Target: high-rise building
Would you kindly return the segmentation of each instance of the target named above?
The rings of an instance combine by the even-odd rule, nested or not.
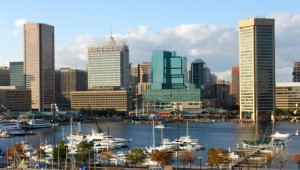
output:
[[[143,92],[143,106],[147,107],[164,107],[161,105],[166,105],[170,106],[170,104],[175,102],[180,103],[186,103],[184,102],[191,103],[197,103],[197,107],[200,108],[199,102],[201,99],[201,93],[199,88],[194,88],[194,86],[190,86],[187,80],[187,66],[186,57],[176,56],[176,52],[164,51],[161,50],[152,52],[151,75],[151,85],[150,89]]]
[[[238,24],[239,30],[239,56],[240,78],[240,119],[250,119],[253,121],[257,121],[261,119],[274,119],[275,99],[275,34],[274,27],[275,23],[274,19],[258,18],[252,18],[240,21]]]
[[[293,62],[293,82],[300,82],[300,62]]]
[[[119,87],[123,89],[128,89],[129,87],[130,76],[129,57],[129,48],[125,42],[119,42],[115,41],[113,37],[111,36],[108,42],[101,44],[95,43],[90,45],[88,49],[88,88],[90,89],[102,87]]]
[[[20,88],[25,88],[25,83],[24,66],[24,62],[10,62],[10,86],[16,86]]]
[[[136,86],[138,84],[139,78],[139,64],[130,64],[130,76],[131,74],[130,79],[130,85],[132,86]]]
[[[71,92],[79,91],[83,91],[87,90],[87,80],[86,71],[76,69],[66,68],[61,68],[60,70],[56,70],[55,73],[55,101],[59,109],[70,109],[71,107]]]
[[[55,72],[54,41],[54,26],[49,25],[40,23],[28,23],[24,25],[24,61],[25,85],[27,90],[31,90],[31,96],[32,110],[42,111],[51,109],[51,104],[55,102]]]
[[[234,105],[239,105],[239,67],[237,66],[233,66],[231,70],[231,80],[230,93],[232,96],[234,101],[233,102]]]
[[[3,66],[1,67],[0,68],[0,86],[9,86],[10,84],[10,71],[9,67]]]
[[[201,59],[196,59],[191,63],[190,72],[190,83],[194,84],[196,88],[200,88],[203,89],[205,88],[206,76],[206,71],[207,67],[205,62]]]
[[[151,79],[151,89],[183,89],[188,87],[187,78],[187,61],[186,57],[178,56],[177,57],[175,52],[166,51],[158,50],[152,52]]]
[[[151,79],[151,63],[143,62],[145,63],[139,64],[139,83],[150,83]]]

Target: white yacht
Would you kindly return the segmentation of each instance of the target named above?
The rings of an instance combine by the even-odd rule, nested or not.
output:
[[[25,128],[30,129],[44,128],[48,128],[53,126],[52,125],[49,121],[43,120],[37,120],[33,118],[29,120],[25,126]]]
[[[203,144],[199,144],[199,140],[198,139],[194,139],[189,136],[188,125],[188,121],[187,124],[186,136],[183,136],[178,139],[174,140],[172,143],[176,145],[179,145],[179,149],[186,150],[201,150],[205,148],[205,145]]]
[[[131,141],[132,143],[132,139],[116,138],[111,137],[113,136],[107,135],[104,133],[96,133],[93,129],[92,134],[86,136],[85,140],[89,142],[96,142],[100,143],[102,142],[107,143],[109,141],[110,143],[114,143],[114,144],[119,146],[124,147],[128,146]]]
[[[272,138],[277,139],[285,139],[290,138],[291,134],[289,133],[281,133],[278,131],[275,132],[275,133],[271,135]]]
[[[21,127],[20,128],[20,123],[16,121],[7,120],[3,120],[1,121],[0,122],[0,129],[5,129],[9,131],[10,130],[16,129],[20,129]]]

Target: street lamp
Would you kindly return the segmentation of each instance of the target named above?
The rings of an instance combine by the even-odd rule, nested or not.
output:
[[[53,134],[54,138],[54,140],[53,138],[54,142],[53,140],[54,147],[56,142],[55,142],[55,120],[57,107],[56,103],[51,103],[51,108],[52,116],[53,120],[52,118],[53,126],[53,130],[54,136]]]
[[[176,137],[177,135],[176,139],[177,137],[176,142],[176,167],[177,167],[176,169],[178,170],[178,162],[179,164],[178,159],[178,149],[179,151],[178,144],[179,140],[178,138],[179,134],[178,136],[179,121],[180,113],[182,110],[182,106],[178,103],[174,102],[173,105],[173,110],[174,110],[177,121],[177,126]]]
[[[201,170],[201,162],[203,158],[201,157],[203,156],[199,156],[198,158],[200,162],[200,170]]]

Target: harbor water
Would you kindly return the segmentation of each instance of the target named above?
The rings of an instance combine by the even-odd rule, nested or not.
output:
[[[208,123],[192,122],[192,121],[188,123],[188,132],[191,137],[199,140],[200,143],[204,143],[206,145],[206,149],[196,152],[196,159],[193,165],[199,165],[198,157],[202,155],[202,164],[205,164],[207,159],[207,150],[211,148],[221,147],[225,150],[229,150],[233,151],[239,144],[240,146],[242,140],[254,140],[258,131],[261,136],[265,136],[268,137],[272,132],[277,131],[288,133],[294,133],[300,129],[300,123],[294,123],[282,121],[274,122],[276,123],[265,124],[262,129],[257,130],[254,123],[232,122],[214,122]],[[114,137],[120,137],[129,139],[132,138],[132,143],[130,144],[130,148],[142,148],[153,145],[152,124],[134,124],[122,122],[99,122],[98,124],[106,134],[107,132]],[[21,142],[21,140],[31,143],[33,147],[37,147],[42,142],[54,143],[54,138],[56,143],[62,140],[66,140],[65,137],[71,133],[71,125],[59,125],[54,128],[40,129],[36,129],[35,131],[38,135],[18,136],[11,138],[0,138],[0,146],[2,150],[16,142]],[[187,122],[182,121],[177,123],[177,122],[165,124],[165,129],[155,129],[155,144],[158,145],[161,143],[161,134],[163,131],[163,137],[171,140],[172,141],[176,139],[178,133],[178,137],[185,136],[187,132]],[[297,169],[297,164],[292,161],[292,154],[300,152],[300,136],[293,136],[287,144],[287,152],[286,154],[287,162],[284,168],[287,169]],[[82,133],[91,133],[92,129],[96,130],[97,128],[96,123],[81,123],[80,127]],[[278,168],[279,166],[278,162],[273,161],[270,168]],[[75,126],[76,122],[75,121],[72,130],[74,134],[78,130],[78,126]],[[180,166],[183,163],[179,162]],[[268,134],[264,132],[269,131]]]

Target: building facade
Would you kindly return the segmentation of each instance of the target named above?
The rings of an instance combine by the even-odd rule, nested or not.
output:
[[[16,86],[20,87],[25,88],[25,83],[24,66],[24,62],[10,62],[10,86]]]
[[[300,82],[300,62],[293,62],[293,74],[292,72],[293,76],[293,82]]]
[[[186,57],[176,56],[176,52],[165,51],[160,50],[160,51],[152,51],[151,76],[151,86],[149,90],[143,91],[143,106],[148,108],[149,107],[159,107],[163,105],[167,106],[174,102],[199,102],[201,99],[201,93],[199,88],[195,88],[194,85],[190,85],[187,81],[187,66]]]
[[[145,63],[139,64],[139,83],[150,83],[151,79],[151,63],[143,62]]]
[[[10,84],[10,71],[9,67],[3,66],[1,67],[0,68],[0,86],[9,86]]]
[[[207,67],[205,62],[201,59],[196,59],[191,63],[190,72],[190,83],[194,84],[196,88],[200,88],[203,89],[205,88],[206,76],[206,71]]]
[[[55,75],[55,101],[59,109],[62,110],[70,109],[71,107],[71,92],[76,91],[83,91],[87,90],[87,76],[86,71],[82,70],[67,68],[61,68],[60,70],[56,70]]]
[[[231,69],[231,79],[230,94],[232,95],[233,99],[233,104],[235,105],[239,105],[239,67],[237,66],[233,66]]]
[[[127,112],[132,109],[132,94],[129,92],[125,90],[117,89],[109,88],[111,89],[104,89],[98,88],[100,89],[93,89],[88,91],[84,91],[72,92],[71,95],[71,107],[74,109],[78,110],[82,108],[91,109],[107,109],[112,108],[122,112]]]
[[[275,32],[274,27],[275,23],[274,19],[256,18],[252,18],[240,21],[238,24],[239,30],[239,56],[240,78],[240,119],[250,119],[253,121],[257,121],[261,119],[274,119],[275,101]]]
[[[286,109],[293,110],[293,111],[299,108],[300,104],[300,82],[291,82],[287,83],[287,82],[285,83],[277,83],[276,86],[276,107],[282,109]],[[298,104],[298,108],[297,106]]]
[[[158,51],[152,51],[151,80],[151,89],[183,89],[188,87],[187,78],[187,61],[186,57],[178,56],[176,56],[176,52],[165,51],[161,50],[156,50]]]
[[[129,48],[125,42],[119,42],[115,41],[113,37],[110,37],[109,41],[102,44],[96,43],[91,43],[88,48],[88,88],[91,89],[101,87],[119,87],[125,89],[129,88],[130,75],[129,56]]]
[[[1,86],[0,89],[0,106],[6,107],[5,108],[6,110],[13,111],[27,111],[31,110],[31,92],[27,90],[24,90],[24,88],[19,86]]]
[[[42,111],[50,109],[51,103],[55,103],[55,72],[54,41],[54,26],[38,23],[28,23],[24,25],[24,64],[25,82],[26,89],[31,91],[31,98],[32,110],[37,111]]]

